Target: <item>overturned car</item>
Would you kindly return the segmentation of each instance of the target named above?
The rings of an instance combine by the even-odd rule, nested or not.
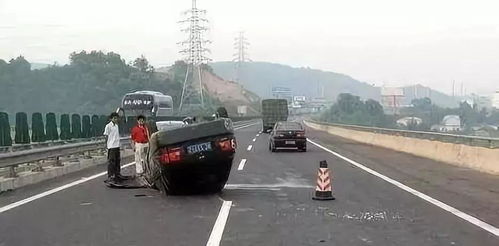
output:
[[[227,182],[231,169],[236,147],[236,143],[232,121],[225,118],[217,120],[203,123],[187,125],[177,128],[158,131],[151,136],[149,153],[145,166],[145,178],[152,187],[160,190],[168,194],[203,193],[215,193],[221,191]]]

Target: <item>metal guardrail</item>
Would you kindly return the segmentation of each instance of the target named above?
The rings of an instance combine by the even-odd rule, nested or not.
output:
[[[14,144],[11,146],[0,146],[0,153],[4,153],[11,152],[21,151],[33,149],[44,148],[54,146],[58,146],[68,144],[85,142],[96,141],[104,138],[102,137],[95,137],[93,138],[77,139],[65,140],[51,141],[41,142],[26,144]]]
[[[499,138],[492,138],[475,136],[459,135],[442,133],[418,131],[402,130],[383,128],[361,126],[333,123],[323,122],[312,120],[307,121],[316,124],[326,125],[361,131],[371,132],[376,133],[390,135],[401,136],[413,138],[424,139],[449,143],[460,144],[494,149],[499,148]]]
[[[36,162],[53,158],[55,159],[54,166],[60,166],[64,165],[60,162],[60,157],[90,152],[91,151],[105,149],[105,140],[101,139],[96,141],[76,143],[53,146],[43,148],[12,152],[0,154],[0,168],[8,168],[9,170],[7,177],[16,177],[16,167],[22,164]],[[129,137],[121,137],[121,146],[129,144]]]
[[[0,168],[9,168],[9,172],[8,177],[16,177],[16,167],[21,164],[35,162],[51,158],[55,158],[54,166],[63,166],[59,158],[63,156],[67,156],[91,151],[105,148],[105,144],[103,140],[95,142],[78,143],[62,145],[24,151],[21,151],[4,154],[0,154]]]

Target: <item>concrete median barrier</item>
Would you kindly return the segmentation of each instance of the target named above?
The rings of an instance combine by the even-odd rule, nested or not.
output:
[[[471,146],[462,144],[449,143],[431,140],[392,135],[383,134],[371,132],[348,129],[342,127],[322,124],[306,121],[305,122],[306,125],[314,129],[327,132],[330,134],[362,143],[374,145],[431,159],[447,163],[458,166],[470,168],[483,172],[499,175],[499,149],[488,148],[484,147]]]

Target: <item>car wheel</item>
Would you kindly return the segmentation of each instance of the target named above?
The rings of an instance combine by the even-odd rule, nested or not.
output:
[[[169,188],[168,182],[164,176],[162,175],[154,182],[154,186],[158,188],[162,193],[167,194],[172,194],[173,191],[172,190],[170,186]]]
[[[186,190],[181,188],[177,182],[178,182],[175,178],[168,174],[163,173],[160,177],[156,180],[155,185],[161,192],[166,194],[169,195],[177,195],[182,194],[186,192]]]
[[[276,147],[273,145],[271,145],[271,150],[272,152],[276,152]]]

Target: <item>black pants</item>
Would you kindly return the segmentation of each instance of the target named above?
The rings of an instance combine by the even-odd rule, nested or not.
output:
[[[108,177],[119,175],[120,175],[120,148],[110,148],[112,149],[108,149]]]

